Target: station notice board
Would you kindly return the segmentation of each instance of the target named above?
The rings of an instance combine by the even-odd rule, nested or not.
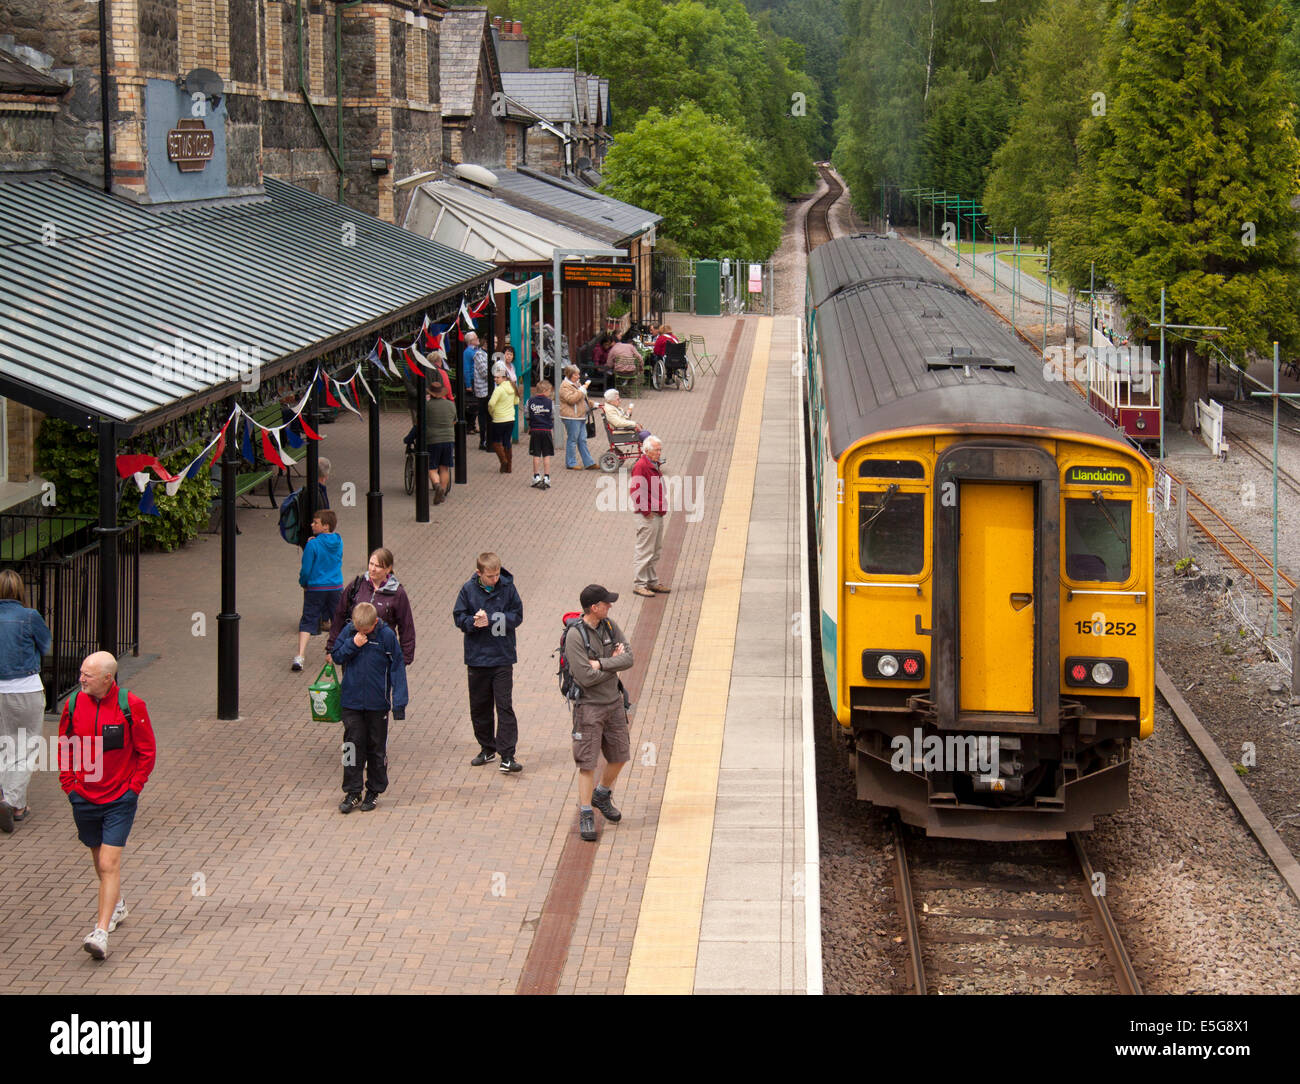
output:
[[[632,291],[637,289],[637,267],[631,264],[587,263],[566,263],[561,265],[561,285],[565,288],[614,289],[621,291]]]

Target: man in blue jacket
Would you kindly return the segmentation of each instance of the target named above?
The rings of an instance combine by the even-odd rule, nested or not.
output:
[[[375,606],[360,601],[352,610],[352,619],[344,627],[334,647],[333,660],[345,667],[340,691],[344,732],[345,764],[343,778],[344,798],[339,807],[341,813],[347,814],[359,807],[361,811],[372,811],[388,785],[386,747],[390,694],[394,721],[404,720],[408,696],[404,659],[399,641],[392,629],[380,621]],[[366,794],[362,800],[363,770]]]
[[[453,618],[456,625],[464,634],[464,661],[467,666],[471,721],[481,751],[469,762],[474,766],[482,766],[501,756],[500,771],[504,773],[522,772],[522,765],[515,757],[517,738],[517,720],[512,708],[513,666],[517,660],[515,632],[523,620],[522,602],[509,573],[503,569],[497,553],[484,552],[477,558],[477,572],[461,589],[454,607]]]

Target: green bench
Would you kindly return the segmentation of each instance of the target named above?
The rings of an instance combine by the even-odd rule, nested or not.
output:
[[[0,540],[0,562],[21,562],[86,527],[93,525],[97,521],[92,517],[59,516],[38,521],[24,530]]]
[[[277,480],[282,473],[289,473],[281,468],[272,466],[261,458],[260,431],[253,439],[254,450],[258,464],[241,471],[235,477],[235,498],[247,498],[262,482],[267,482],[267,496],[272,508],[278,508],[275,490]],[[264,426],[273,427],[281,424],[280,405],[277,401],[252,414],[253,420]],[[281,446],[286,457],[299,463],[306,454],[306,442],[301,448],[292,448],[282,437]],[[213,483],[214,501],[219,502],[221,494],[220,480]],[[289,477],[289,487],[292,491],[292,477]]]

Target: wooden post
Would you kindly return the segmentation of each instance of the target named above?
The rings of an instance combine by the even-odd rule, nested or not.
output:
[[[1177,555],[1180,560],[1189,556],[1188,490],[1186,484],[1179,483],[1177,505],[1178,509],[1177,534]]]

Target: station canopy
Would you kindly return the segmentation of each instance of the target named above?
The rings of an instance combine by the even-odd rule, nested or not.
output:
[[[234,393],[240,382],[209,378],[214,357],[242,365],[257,360],[263,379],[488,283],[496,269],[452,248],[266,176],[263,196],[197,205],[141,206],[57,173],[0,176],[0,393],[46,413],[83,426],[101,419],[122,423],[124,435],[149,428]]]
[[[479,259],[504,264],[551,262],[555,249],[587,251],[590,255],[607,254],[614,257],[619,251],[606,242],[495,198],[486,191],[455,181],[430,181],[419,186],[411,202],[405,221],[408,230]]]

